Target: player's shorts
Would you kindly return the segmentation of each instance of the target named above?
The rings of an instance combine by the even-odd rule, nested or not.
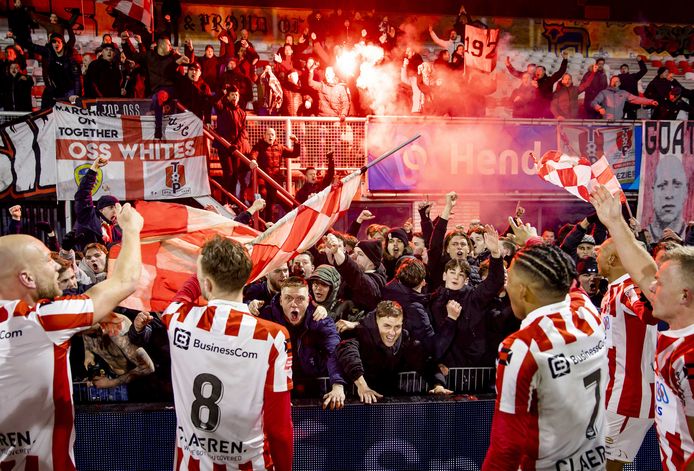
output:
[[[606,411],[606,420],[607,426],[605,442],[606,444],[606,456],[608,460],[629,463],[633,461],[640,448],[645,436],[654,423],[654,419],[648,419],[628,417],[610,411]]]

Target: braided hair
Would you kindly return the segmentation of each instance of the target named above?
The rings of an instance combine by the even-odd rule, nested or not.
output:
[[[575,261],[557,246],[548,244],[540,244],[519,250],[514,257],[514,268],[520,268],[525,273],[531,276],[534,281],[538,282],[542,285],[542,289],[552,295],[566,295],[577,275]]]

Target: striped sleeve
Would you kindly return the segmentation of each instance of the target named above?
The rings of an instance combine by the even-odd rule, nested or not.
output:
[[[640,292],[634,285],[630,285],[624,287],[620,301],[624,309],[624,313],[630,315],[634,316],[638,316],[637,310],[640,309],[639,301],[640,299]]]
[[[51,301],[40,301],[35,310],[38,321],[50,339],[54,344],[59,345],[70,339],[74,335],[92,326],[93,322],[93,311],[94,309],[92,299],[85,295],[73,296],[58,297]]]
[[[497,410],[511,414],[528,414],[534,383],[533,379],[538,369],[536,362],[527,343],[518,338],[510,337],[503,342],[500,346],[497,364]]]
[[[285,327],[281,327],[271,336],[272,344],[269,359],[268,371],[265,384],[266,390],[272,392],[283,392],[291,390],[293,386],[292,381],[292,359],[291,344],[288,332]]]
[[[183,302],[173,302],[164,311],[161,316],[161,320],[167,329],[168,331],[173,315],[183,306]]]

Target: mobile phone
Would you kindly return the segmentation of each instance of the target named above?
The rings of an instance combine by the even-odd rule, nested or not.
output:
[[[255,193],[254,196],[255,200],[261,199],[262,197],[263,196],[259,193]]]

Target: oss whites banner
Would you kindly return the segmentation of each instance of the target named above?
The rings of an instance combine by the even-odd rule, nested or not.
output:
[[[57,193],[59,200],[73,200],[82,175],[86,172],[97,157],[110,158],[109,164],[100,170],[93,193],[95,199],[107,193],[126,200],[157,200],[206,195],[210,193],[206,161],[206,151],[201,120],[189,112],[164,117],[164,140],[154,139],[154,116],[120,116],[106,115],[68,105],[57,104],[54,108],[56,147],[56,162],[58,178]]]

